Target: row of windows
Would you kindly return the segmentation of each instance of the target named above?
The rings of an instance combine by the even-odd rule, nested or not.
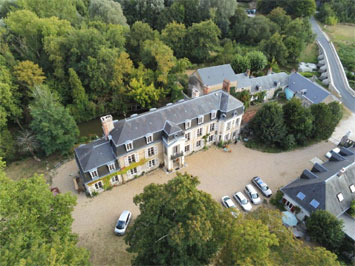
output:
[[[134,146],[132,141],[130,141],[126,143],[125,146],[127,152],[133,150]],[[231,121],[227,123],[227,128],[225,129],[229,130],[234,123],[235,122],[236,126],[239,122],[239,119],[236,120],[232,121]],[[152,134],[148,134],[145,138],[146,138],[146,143],[149,144],[153,142],[153,136]],[[191,120],[186,120],[185,123],[185,129],[189,129],[191,126]],[[198,124],[202,124],[204,121],[204,115],[203,117],[202,115],[198,117]],[[211,114],[211,120],[215,119],[217,111],[212,111]],[[215,123],[212,123],[210,126],[210,131],[216,130],[215,129]],[[198,131],[197,136],[201,136],[202,134],[202,128],[199,128]]]

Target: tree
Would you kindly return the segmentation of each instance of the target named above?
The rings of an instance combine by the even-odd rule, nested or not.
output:
[[[332,9],[330,4],[326,3],[324,3],[320,8],[318,13],[317,16],[318,19],[325,24],[329,25],[333,25],[337,24],[337,18],[335,13]]]
[[[286,103],[283,107],[284,119],[287,131],[288,134],[292,134],[298,144],[304,144],[307,140],[311,138],[313,130],[313,117],[311,112],[309,108],[303,107],[301,102],[298,98],[293,98],[292,100]]]
[[[298,62],[298,59],[303,49],[303,41],[294,36],[290,36],[286,38],[284,42],[285,46],[287,49],[288,58],[287,61],[291,63],[295,63]]]
[[[211,52],[213,52],[219,44],[219,40],[218,38],[220,35],[220,31],[216,24],[210,20],[196,24],[195,22],[187,31],[186,42],[186,47],[193,47],[193,49],[189,49],[187,52],[189,56],[188,57],[191,61],[197,63],[204,62],[211,57]]]
[[[256,221],[262,221],[263,224],[266,225],[271,233],[276,235],[279,244],[270,246],[270,253],[271,265],[284,265],[289,264],[292,260],[292,264],[297,266],[308,265],[340,265],[335,254],[323,248],[318,247],[314,248],[304,245],[304,243],[294,238],[292,231],[284,226],[282,222],[282,215],[280,211],[262,207],[254,211],[247,214],[246,218]]]
[[[266,145],[277,146],[281,144],[286,134],[286,128],[284,123],[282,107],[281,105],[275,102],[271,102],[273,103],[268,103],[263,106],[256,114],[251,122],[251,128],[257,141]]]
[[[268,228],[261,220],[249,219],[239,216],[237,220],[232,221],[231,229],[223,247],[218,257],[218,265],[271,265],[272,259],[270,255],[270,247],[279,244],[275,234],[270,232]]]
[[[15,151],[15,146],[13,137],[9,130],[5,127],[0,127],[0,157],[4,158],[6,161],[10,161],[14,159]],[[0,110],[0,120],[1,118],[1,108]]]
[[[153,40],[146,40],[143,44],[141,51],[141,59],[144,65],[152,70],[156,71],[157,77],[157,81],[166,84],[168,81],[168,75],[171,70],[176,64],[176,59],[173,54],[173,52],[170,47],[169,47],[159,40],[151,41]]]
[[[184,57],[186,53],[185,43],[185,39],[187,32],[186,28],[184,24],[176,23],[174,20],[173,22],[167,25],[166,26],[162,31],[161,36],[162,41],[167,45],[174,51],[174,55],[178,58]]]
[[[141,76],[139,79],[133,78],[132,79],[129,84],[129,90],[128,95],[132,97],[138,104],[144,108],[151,107],[153,103],[156,103],[159,99],[162,94],[161,90],[155,88],[153,83],[149,84],[151,85],[146,85]]]
[[[51,91],[43,86],[35,88],[33,98],[34,96],[34,100],[30,105],[30,113],[33,119],[30,125],[43,151],[47,156],[58,151],[62,153],[68,152],[73,146],[79,134],[78,128],[73,118],[69,113],[69,111],[62,106]]]
[[[231,65],[235,73],[245,73],[249,68],[249,71],[251,67],[249,59],[247,56],[243,56],[239,54],[238,54],[236,55],[235,55],[231,63]]]
[[[154,31],[149,25],[149,24],[141,22],[142,21],[136,21],[131,27],[128,38],[127,39],[127,48],[129,52],[130,56],[135,63],[139,63],[138,62],[140,58],[139,55],[141,46],[142,46],[144,41],[149,40],[153,40],[158,39],[158,32]]]
[[[28,88],[32,88],[35,86],[41,85],[44,81],[46,77],[45,77],[43,72],[41,68],[36,64],[30,61],[26,60],[27,61],[22,61],[17,64],[14,68],[14,75],[19,83],[24,87]]]
[[[131,228],[126,237],[126,243],[130,245],[128,251],[138,254],[133,261],[133,265],[194,265],[209,264],[211,260],[223,243],[225,236],[225,228],[229,226],[231,215],[223,211],[216,201],[214,201],[210,195],[197,189],[199,182],[197,177],[178,173],[176,177],[165,184],[150,184],[144,188],[144,192],[134,197],[134,203],[139,206],[140,214],[136,219],[134,224]]]
[[[39,145],[38,142],[35,137],[30,131],[26,130],[22,131],[21,131],[17,137],[17,144],[19,148],[19,150],[25,153],[31,153],[31,154],[36,161],[40,161],[40,159],[36,156],[34,152],[39,149]]]
[[[316,5],[315,0],[272,0],[274,1],[266,0],[259,0],[257,4],[257,7],[258,11],[264,14],[268,14],[274,9],[278,7],[280,7],[286,10],[287,14],[291,15],[293,17],[309,17],[313,15],[315,13],[316,9]]]
[[[250,62],[250,67],[251,71],[255,72],[261,70],[265,68],[267,64],[267,59],[265,55],[261,52],[259,51],[251,51],[253,52],[249,52],[246,56],[247,57],[249,62]]]
[[[92,0],[90,1],[89,10],[89,14],[92,19],[97,19],[107,23],[125,25],[127,25],[125,16],[124,15],[120,4],[112,0]]]
[[[269,40],[263,40],[260,45],[261,49],[267,56],[270,61],[274,57],[276,61],[282,65],[284,65],[287,63],[287,59],[288,53],[287,48],[283,42],[282,36],[277,32],[273,34]]]
[[[35,176],[31,178],[14,181],[5,176],[4,170],[4,165],[0,160],[0,185],[2,189],[1,193],[0,210],[1,221],[0,224],[0,265],[17,265],[15,264],[27,265],[89,265],[89,254],[87,250],[77,246],[78,239],[76,235],[72,233],[71,228],[73,220],[71,213],[76,203],[75,197],[69,193],[53,196],[47,184],[42,176]]]
[[[290,16],[286,14],[286,12],[283,8],[279,7],[277,7],[270,12],[267,17],[273,22],[279,26],[282,33],[285,33],[287,25],[291,22],[291,18]]]
[[[308,234],[310,235],[312,240],[318,242],[319,244],[332,251],[338,251],[339,247],[341,246],[345,236],[343,230],[343,221],[338,219],[330,213],[324,210],[318,210],[313,212],[310,217],[306,221],[306,225]]]
[[[320,104],[315,104],[311,105],[311,111],[314,117],[313,126],[313,137],[316,139],[320,140],[324,140],[329,138],[333,132],[336,126],[339,121],[339,115],[336,114],[338,113],[333,113],[333,112],[329,105],[327,105],[323,103],[318,103]],[[335,106],[331,107],[334,108],[334,112],[336,112],[336,107]],[[339,110],[340,112],[340,107]],[[340,117],[342,116],[341,114]]]
[[[251,96],[250,91],[248,90],[243,90],[240,92],[232,93],[233,95],[234,96],[239,100],[243,102],[245,108],[248,108],[250,104]]]

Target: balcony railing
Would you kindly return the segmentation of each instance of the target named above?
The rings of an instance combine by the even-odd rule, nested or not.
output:
[[[171,154],[171,160],[174,160],[178,158],[183,156],[184,154],[182,151],[181,152],[173,154],[172,156]]]

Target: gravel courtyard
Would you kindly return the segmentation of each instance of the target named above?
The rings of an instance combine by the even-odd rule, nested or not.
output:
[[[311,146],[293,151],[275,154],[256,151],[247,148],[241,143],[230,145],[232,152],[226,152],[214,146],[206,151],[201,151],[185,158],[187,166],[180,171],[198,176],[201,183],[198,188],[211,194],[218,202],[223,195],[231,195],[237,191],[242,191],[245,185],[249,183],[252,177],[258,175],[262,177],[274,191],[298,177],[304,169],[312,166],[310,160],[316,157],[325,160],[324,154],[336,146],[330,142],[322,142]],[[139,214],[139,210],[132,200],[135,195],[142,192],[144,187],[151,183],[164,183],[175,176],[175,173],[168,174],[159,169],[118,187],[100,194],[94,198],[89,198],[83,194],[78,194],[74,191],[72,177],[77,171],[75,161],[73,160],[57,168],[57,173],[53,180],[53,186],[57,186],[63,192],[72,192],[78,197],[77,204],[73,212],[73,231],[79,234],[79,243],[92,251],[92,264],[97,265],[107,265],[114,264],[125,265],[130,263],[130,256],[125,250],[125,245],[123,239],[113,235],[114,225],[120,213],[125,209],[132,210],[133,218]]]

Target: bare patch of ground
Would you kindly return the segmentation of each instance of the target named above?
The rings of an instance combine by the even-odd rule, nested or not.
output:
[[[324,142],[290,152],[276,153],[265,153],[249,149],[240,143],[230,146],[232,152],[226,152],[214,146],[206,151],[201,151],[185,158],[187,166],[180,170],[199,177],[201,183],[198,188],[210,193],[218,202],[223,195],[231,195],[237,191],[242,191],[245,185],[250,183],[251,178],[257,175],[261,176],[268,184],[275,193],[278,188],[287,184],[299,176],[305,168],[311,168],[312,164],[310,160],[316,157],[325,159],[324,154],[335,146],[332,142]],[[121,212],[126,209],[132,210],[133,218],[139,214],[139,209],[133,202],[133,197],[137,194],[143,192],[143,188],[150,183],[164,183],[173,178],[176,174],[167,174],[161,169],[156,170],[123,185],[100,194],[94,198],[88,198],[83,194],[74,193],[72,177],[78,172],[74,159],[57,169],[57,174],[53,181],[53,186],[58,186],[62,192],[72,192],[78,196],[77,205],[74,209],[73,214],[74,222],[72,227],[74,232],[79,233],[79,244],[91,250],[91,262],[95,265],[127,265],[133,256],[125,251],[126,247],[122,237],[115,236],[113,232],[115,223]]]

